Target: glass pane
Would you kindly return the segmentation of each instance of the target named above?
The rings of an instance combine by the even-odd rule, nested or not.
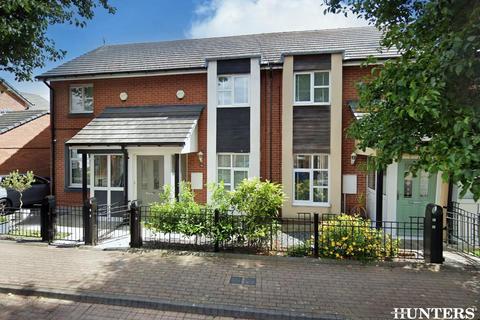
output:
[[[94,186],[99,187],[106,187],[108,186],[107,177],[107,156],[105,155],[97,155],[95,156],[94,157]]]
[[[326,188],[314,188],[313,193],[313,201],[315,202],[324,203],[328,202],[328,189]]]
[[[310,174],[307,172],[295,172],[295,200],[299,200],[308,201],[310,200]]]
[[[295,98],[295,101],[301,102],[304,101],[310,101],[310,74],[300,74],[296,76]]]
[[[234,80],[234,99],[235,99],[234,103],[237,104],[244,104],[248,103],[248,77],[235,77]]]
[[[234,171],[234,188],[236,188],[243,180],[248,178],[248,172],[246,171]]]
[[[218,84],[217,88],[221,90],[227,89],[231,89],[232,85],[231,77],[221,76],[219,77],[218,78]]]
[[[315,88],[314,91],[314,102],[328,102],[329,100],[329,89],[327,88]]]
[[[328,169],[328,155],[318,155],[320,156],[316,156],[312,157],[314,158],[313,168],[316,169]]]
[[[249,166],[249,155],[234,155],[234,167],[241,168],[248,168]]]
[[[153,160],[153,189],[157,190],[160,189],[160,161],[158,160]]]
[[[329,73],[327,72],[317,72],[315,73],[314,74],[314,86],[328,86],[329,84]]]
[[[70,98],[71,112],[83,112],[83,92],[82,88],[71,88],[70,91]]]
[[[222,91],[218,92],[218,105],[232,105],[232,92],[230,91]]]
[[[328,186],[328,172],[324,171],[314,171],[314,176],[313,185],[316,186]]]
[[[218,157],[218,167],[225,167],[230,168],[231,166],[231,155],[227,155],[219,154]]]
[[[310,164],[311,156],[309,155],[294,155],[294,168],[307,168],[307,169],[311,168]]]
[[[111,187],[122,187],[124,186],[124,182],[123,167],[124,169],[123,160],[123,156],[121,155],[111,155]]]
[[[71,159],[70,165],[71,173],[71,179],[70,183],[73,184],[82,184],[82,162],[77,159]]]
[[[227,169],[218,169],[218,182],[224,181],[223,182],[226,184],[230,184],[231,182],[231,170]]]
[[[428,197],[429,187],[429,174],[426,172],[422,170],[420,174],[420,197]]]
[[[376,186],[376,172],[373,170],[372,170],[368,172],[367,181],[367,185],[369,189],[375,190]]]
[[[84,104],[84,110],[87,111],[93,111],[93,99],[92,99],[88,98],[90,99],[85,99]]]
[[[404,181],[404,198],[411,198],[412,196],[412,186],[413,178],[411,173],[407,171],[405,172]]]

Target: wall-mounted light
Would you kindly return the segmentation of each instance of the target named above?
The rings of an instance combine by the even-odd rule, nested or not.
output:
[[[354,165],[356,161],[357,157],[357,155],[354,151],[351,155],[351,165]]]
[[[203,165],[204,155],[202,151],[199,151],[197,154],[198,160],[201,166],[203,167]]]
[[[181,100],[185,97],[185,93],[184,90],[181,89],[176,92],[176,97],[180,100]]]

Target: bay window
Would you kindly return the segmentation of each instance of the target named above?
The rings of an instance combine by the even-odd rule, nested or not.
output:
[[[228,106],[248,106],[249,102],[249,75],[222,75],[218,76],[217,91],[218,101],[218,105],[223,107]]]
[[[326,105],[330,104],[330,71],[314,71],[312,72],[303,72],[295,73],[295,82],[294,89],[295,87],[294,99],[295,104],[313,104]]]
[[[296,154],[294,157],[294,168],[293,173],[294,177],[294,204],[309,205],[328,204],[329,200],[329,155],[323,154]]]
[[[243,181],[243,180],[248,178],[249,164],[249,154],[233,154],[219,153],[217,156],[217,179],[218,183],[223,182],[226,190],[230,190],[233,191],[237,185]]]

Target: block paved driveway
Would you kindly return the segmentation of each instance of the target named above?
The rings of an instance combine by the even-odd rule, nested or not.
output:
[[[174,312],[162,311],[139,308],[76,302],[40,297],[28,297],[16,295],[4,294],[0,294],[0,319],[5,320],[29,320],[33,319],[42,320],[46,319],[51,320],[101,320],[99,319],[112,320],[122,319],[129,320],[214,320],[233,320],[233,318],[218,317]]]
[[[480,272],[455,269],[418,267],[411,265],[393,267],[389,264],[367,265],[352,263],[334,263],[305,258],[262,257],[227,254],[201,256],[193,254],[170,254],[164,251],[122,252],[79,248],[60,248],[0,241],[0,288],[14,285],[29,289],[58,290],[80,294],[96,293],[117,297],[188,303],[224,308],[233,307],[254,310],[302,314],[317,317],[332,315],[348,319],[393,319],[391,313],[394,307],[480,307]],[[231,276],[255,279],[257,285],[231,284]]]

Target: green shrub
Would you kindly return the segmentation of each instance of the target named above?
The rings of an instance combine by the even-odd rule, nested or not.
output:
[[[292,246],[293,247],[288,248],[286,253],[288,256],[295,257],[299,257],[308,256],[312,254],[312,241],[306,241],[304,243]]]
[[[398,251],[398,240],[393,240],[390,235],[386,234],[380,229],[372,228],[370,220],[359,217],[342,214],[334,217],[332,219],[322,222],[319,227],[320,236],[319,251],[320,256],[325,257],[339,259],[354,259],[367,261],[390,258],[396,255]]]

